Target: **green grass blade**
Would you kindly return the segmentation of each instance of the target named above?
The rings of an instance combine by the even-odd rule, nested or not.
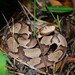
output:
[[[61,28],[60,27],[60,25],[58,21],[53,14],[49,9],[48,5],[46,4],[45,3],[47,11],[51,14],[57,25],[57,27]]]

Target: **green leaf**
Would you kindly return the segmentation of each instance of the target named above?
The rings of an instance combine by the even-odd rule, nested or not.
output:
[[[66,6],[48,6],[49,10],[53,13],[66,13],[74,11],[73,10],[73,8]],[[47,7],[43,8],[40,10],[47,12],[49,11],[45,8]]]
[[[47,11],[51,14],[57,25],[58,26],[55,26],[60,28],[60,23],[59,22],[55,17],[51,11],[50,9],[49,11],[49,8],[47,4],[45,4],[46,6]]]
[[[8,75],[8,71],[6,67],[6,57],[0,50],[0,75]]]
[[[5,66],[6,62],[6,58],[4,54],[3,56],[3,54],[0,50],[0,66],[1,64]]]

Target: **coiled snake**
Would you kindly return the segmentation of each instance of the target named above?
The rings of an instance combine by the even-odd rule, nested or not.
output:
[[[53,64],[53,63],[61,61],[65,55],[67,44],[66,40],[65,39],[60,33],[55,30],[55,26],[48,26],[44,24],[45,25],[36,25],[37,32],[37,36],[35,38],[32,33],[33,29],[34,28],[30,26],[30,24],[23,22],[19,22],[15,23],[14,25],[12,25],[10,29],[7,29],[7,33],[6,36],[3,36],[2,39],[5,43],[3,43],[3,46],[6,47],[7,51],[7,53],[11,56],[15,58],[20,58],[25,62],[30,65],[34,66],[34,67],[39,69],[45,67],[44,61],[45,60],[46,64],[46,66],[52,66]],[[44,58],[44,60],[42,59]]]

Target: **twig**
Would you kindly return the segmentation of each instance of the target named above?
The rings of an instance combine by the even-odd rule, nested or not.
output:
[[[23,6],[19,0],[18,1],[18,2],[20,5],[24,13],[27,17],[31,24],[32,24],[30,19]]]
[[[56,63],[54,63],[53,66],[53,75],[57,75],[55,74],[56,70]]]
[[[13,67],[14,67],[13,63],[12,63],[8,57],[7,56],[7,60],[9,64]]]
[[[41,71],[38,69],[28,64],[19,58],[15,60],[17,61],[33,69],[42,74],[46,75],[46,73],[42,71]]]
[[[70,20],[68,16],[67,15],[66,22],[66,39],[69,40],[70,38],[70,33],[71,35],[70,28],[70,21],[68,20]]]
[[[14,43],[15,43],[14,38],[14,19],[12,17],[12,24],[13,28],[12,28],[13,30],[12,34],[13,42],[13,51],[14,49],[15,44]],[[14,62],[14,66],[15,64],[15,58],[13,60]],[[15,66],[14,68],[14,75],[15,75]]]
[[[0,32],[5,29],[8,25],[5,25],[0,31]]]
[[[46,61],[44,57],[45,56],[43,52],[43,49],[40,43],[38,38],[37,37],[36,35],[37,41],[39,46],[42,54],[44,64],[46,69],[46,73],[49,74],[48,71],[48,69]]]
[[[42,4],[37,0],[36,1],[37,3],[41,8]]]
[[[61,67],[60,70],[59,75],[62,75],[62,71],[65,64],[66,60],[68,56],[68,54],[66,54],[66,57],[65,57]]]
[[[18,75],[26,75],[24,74],[19,72],[15,72],[15,75],[17,74]],[[10,71],[10,73],[13,73],[13,71]]]
[[[25,5],[24,7],[26,10],[31,16],[31,17],[35,18],[38,22],[47,23],[45,24],[49,24],[51,23],[38,19],[35,17],[33,15],[27,8]]]
[[[4,16],[5,22],[6,22],[9,29],[10,29],[9,23],[8,22],[4,14],[2,12],[3,18]]]
[[[33,31],[33,36],[36,36],[36,19],[34,18],[34,22],[33,29],[34,33]],[[34,16],[35,18],[36,16],[36,0],[34,0]]]
[[[75,0],[72,0],[73,6],[74,11],[75,9]]]
[[[2,13],[3,16],[6,23],[7,23],[7,28],[8,26],[10,33],[11,31],[9,23],[6,18],[4,14]],[[13,35],[12,34],[12,36],[13,36]]]
[[[24,14],[25,14],[31,25],[31,29],[33,25],[28,15],[28,14],[19,0],[18,1],[18,2],[20,5],[22,9]],[[29,11],[29,10],[28,9],[28,11]]]

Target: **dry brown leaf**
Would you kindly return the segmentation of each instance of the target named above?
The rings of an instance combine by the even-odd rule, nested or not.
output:
[[[62,61],[61,61],[57,63],[56,66],[56,71],[61,67],[62,63]]]
[[[70,0],[64,0],[64,2],[60,2],[65,6],[73,7],[72,6],[72,4]]]
[[[59,1],[55,0],[49,0],[50,4],[53,6],[58,6],[56,5],[62,6],[62,5]]]
[[[75,59],[74,57],[67,57],[67,61],[70,62],[74,61]]]

